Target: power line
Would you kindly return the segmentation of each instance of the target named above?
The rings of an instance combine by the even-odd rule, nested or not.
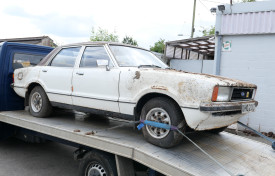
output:
[[[199,0],[202,5],[209,11],[209,8],[200,0]]]

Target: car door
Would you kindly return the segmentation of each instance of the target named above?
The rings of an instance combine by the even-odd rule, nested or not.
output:
[[[72,104],[72,100],[71,96],[72,92],[72,75],[75,64],[76,59],[79,54],[81,47],[71,47],[69,48],[65,48],[61,49],[58,53],[51,61],[48,66],[42,66],[41,69],[39,79],[48,96],[50,101],[53,103]]]
[[[84,108],[82,107],[90,108],[95,110],[99,110],[115,112],[119,112],[118,100],[119,96],[118,84],[119,82],[119,75],[120,73],[119,68],[113,66],[113,63],[108,54],[104,46],[100,45],[101,46],[86,46],[80,61],[79,62],[78,67],[75,68],[73,72],[73,81],[72,79],[73,87],[73,94],[72,92],[73,105]],[[99,63],[108,60],[110,69],[106,69],[106,66],[98,66]]]

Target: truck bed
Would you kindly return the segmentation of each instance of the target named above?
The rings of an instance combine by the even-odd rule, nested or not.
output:
[[[0,121],[20,127],[28,129],[62,139],[105,151],[132,159],[166,175],[180,176],[185,175],[229,175],[192,144],[184,138],[181,145],[170,149],[163,149],[146,142],[140,131],[135,130],[132,125],[126,122],[113,119],[102,119],[85,116],[79,113],[67,112],[58,112],[48,118],[38,118],[32,117],[27,111],[9,111],[5,112],[0,112]],[[265,144],[241,137],[225,132],[223,132],[218,135],[200,132],[202,133],[198,133],[188,134],[189,137],[216,159],[220,162],[230,171],[235,174],[250,175],[275,175],[275,153],[270,146]],[[111,130],[104,130],[122,124],[126,126]]]

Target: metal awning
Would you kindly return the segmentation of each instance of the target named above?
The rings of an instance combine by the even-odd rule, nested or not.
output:
[[[180,55],[182,56],[180,58],[182,58],[183,52],[184,50],[188,51],[192,51],[203,55],[211,56],[213,57],[214,56],[215,48],[215,37],[213,36],[207,36],[203,37],[194,38],[179,40],[166,42],[165,56],[168,58],[179,58]]]

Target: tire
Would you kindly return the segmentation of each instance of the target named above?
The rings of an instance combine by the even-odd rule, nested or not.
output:
[[[117,172],[115,160],[114,155],[109,154],[104,152],[98,151],[88,151],[80,162],[79,167],[78,176],[98,176],[96,175],[103,176],[117,176]]]
[[[168,124],[175,126],[176,126],[182,131],[187,128],[186,127],[186,123],[183,115],[181,110],[176,103],[172,100],[168,98],[162,97],[157,97],[150,100],[146,103],[142,109],[141,115],[140,119],[145,120],[150,120]],[[141,129],[145,138],[148,142],[163,148],[170,148],[178,144],[182,141],[183,136],[179,133],[177,131],[165,130],[148,126],[147,125]]]
[[[53,109],[45,92],[41,86],[37,86],[33,88],[30,94],[29,99],[30,114],[33,116],[37,117],[42,118],[49,116],[52,112],[52,108]]]
[[[215,128],[217,129],[206,130],[209,132],[215,134],[217,134],[223,131],[228,127],[226,126],[227,127]]]

